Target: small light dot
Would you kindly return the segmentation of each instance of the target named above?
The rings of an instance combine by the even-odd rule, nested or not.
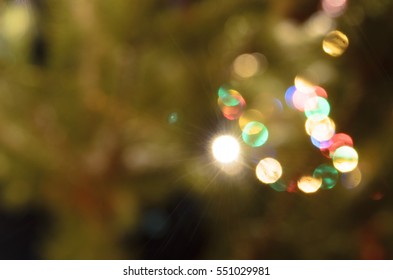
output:
[[[258,179],[262,182],[266,184],[271,184],[276,182],[282,175],[282,169],[281,165],[276,159],[272,158],[265,158],[260,161],[256,167],[256,175]]]

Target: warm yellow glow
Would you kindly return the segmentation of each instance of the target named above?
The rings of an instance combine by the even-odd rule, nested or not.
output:
[[[335,151],[332,158],[334,167],[339,171],[344,173],[349,172],[353,170],[357,167],[358,163],[358,154],[354,148],[349,146],[342,146],[335,150]]]
[[[302,176],[298,181],[298,188],[305,193],[314,193],[319,190],[319,189],[322,185],[322,179],[320,178],[315,178],[311,176]]]
[[[355,188],[359,186],[362,180],[362,174],[359,168],[357,166],[353,171],[343,174],[341,179],[342,183],[346,188],[351,189]]]
[[[222,163],[229,163],[233,162],[238,158],[240,151],[240,146],[238,142],[233,136],[227,135],[223,135],[218,137],[213,141],[212,147],[212,151],[214,158],[218,161]]]
[[[324,51],[331,56],[336,57],[337,57],[343,54],[347,48],[349,44],[349,40],[345,34],[337,30],[336,30],[327,34],[324,39],[322,44],[323,48]]]
[[[260,161],[256,167],[256,175],[259,180],[264,183],[269,184],[275,183],[282,175],[282,167],[280,163],[276,160],[272,158],[265,158]]]
[[[335,133],[335,125],[334,121],[330,118],[326,116],[314,115],[315,116],[310,116],[307,120],[305,124],[305,128],[308,135],[312,136],[316,140],[321,142],[330,140],[334,135]]]
[[[253,109],[251,109],[243,112],[238,121],[240,129],[243,130],[245,126],[249,123],[253,121],[257,121],[263,123],[264,119],[264,118],[261,112],[257,110]]]
[[[235,59],[233,63],[233,67],[234,73],[238,76],[242,78],[249,78],[253,76],[258,72],[259,68],[259,62],[255,55],[251,54],[242,54]]]

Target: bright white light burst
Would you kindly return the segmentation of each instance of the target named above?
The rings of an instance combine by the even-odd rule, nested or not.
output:
[[[240,147],[238,141],[232,136],[227,135],[223,135],[214,139],[213,143],[212,144],[212,151],[214,158],[218,161],[222,163],[230,163],[234,161],[238,158],[240,150]]]

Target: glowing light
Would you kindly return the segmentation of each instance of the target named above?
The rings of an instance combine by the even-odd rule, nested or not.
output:
[[[168,119],[168,123],[171,124],[175,124],[178,120],[178,114],[175,112],[173,112],[169,114]]]
[[[256,56],[252,54],[242,54],[235,59],[233,63],[233,67],[234,73],[238,76],[242,78],[249,78],[253,76],[258,72],[259,68],[260,67],[259,62]]]
[[[328,97],[328,95],[325,89],[319,86],[315,86],[314,89],[315,92],[317,96],[327,99]]]
[[[262,145],[267,141],[268,137],[268,129],[261,123],[256,121],[252,121],[245,126],[242,133],[242,138],[245,143],[253,147],[257,147]]]
[[[346,8],[347,4],[347,0],[322,0],[322,8],[323,10],[326,14],[327,15],[331,17],[337,17],[343,14]]]
[[[290,86],[292,87],[289,87],[285,93],[285,100],[287,104],[290,108],[295,108],[294,104],[293,103],[293,96],[296,91],[296,87],[294,86]]]
[[[310,17],[304,25],[305,30],[309,35],[313,37],[317,37],[322,36],[328,32],[328,31],[333,29],[335,24],[333,20],[325,13],[321,12],[317,12]]]
[[[234,120],[240,117],[246,105],[246,103],[244,99],[240,93],[235,90],[230,89],[228,90],[223,87],[220,87],[218,94],[219,95],[217,103],[221,110],[225,118],[229,119],[230,120]]]
[[[330,105],[328,101],[325,98],[317,96],[309,99],[305,102],[304,107],[305,116],[310,117],[314,115],[323,116],[328,116],[330,112]]]
[[[258,179],[262,182],[266,184],[270,184],[274,183],[281,177],[282,173],[282,169],[281,165],[276,159],[268,157],[261,160],[256,167],[256,175]]]
[[[311,136],[316,140],[320,142],[328,141],[329,140],[334,136],[335,132],[335,125],[334,121],[330,118],[325,116],[315,115],[311,115],[307,120],[305,124],[305,126],[307,134]]]
[[[287,185],[279,180],[276,182],[268,185],[271,187],[271,188],[278,192],[288,191],[286,190],[288,189]]]
[[[309,176],[302,176],[298,181],[298,188],[305,193],[314,193],[319,190],[322,185],[322,179],[320,178],[316,178]]]
[[[3,36],[9,40],[17,39],[24,35],[28,32],[32,25],[33,19],[29,10],[26,6],[22,5],[9,5],[5,11],[0,18],[0,32]]]
[[[293,104],[296,109],[302,112],[304,112],[304,108],[307,101],[317,96],[315,92],[313,91],[303,92],[298,90],[297,89],[293,95]]]
[[[322,180],[322,183],[321,188],[324,189],[330,189],[334,187],[337,183],[338,177],[338,172],[335,168],[331,166],[326,164],[322,164],[315,169],[313,175],[314,178],[318,178]]]
[[[218,137],[213,141],[212,147],[212,151],[214,158],[218,161],[222,163],[229,163],[233,162],[238,158],[240,151],[240,147],[238,141],[232,136],[227,135],[223,135]]]
[[[330,144],[328,148],[329,154],[330,158],[338,148],[342,146],[348,146],[353,147],[353,142],[352,138],[348,135],[343,133],[337,133],[339,134],[335,134],[330,140]]]
[[[345,173],[341,176],[341,182],[343,186],[349,189],[351,189],[355,188],[360,185],[360,184],[362,180],[362,174],[359,168],[357,166],[353,171]]]
[[[327,149],[330,145],[330,141],[319,141],[315,139],[315,138],[311,136],[311,141],[313,145],[321,150]]]
[[[304,93],[315,93],[314,88],[317,83],[318,85],[318,76],[316,76],[313,72],[309,71],[305,71],[295,76],[294,84],[298,90]]]
[[[324,51],[331,56],[336,57],[341,56],[346,50],[349,44],[349,40],[345,34],[337,30],[330,32],[325,36],[322,45]]]
[[[343,173],[349,172],[353,170],[357,167],[358,161],[358,154],[355,149],[349,146],[343,146],[335,150],[333,157],[333,164],[336,169]]]
[[[238,121],[240,129],[243,130],[245,126],[249,123],[253,121],[257,121],[263,123],[261,122],[265,119],[264,118],[261,112],[257,110],[253,109],[251,109],[243,112]]]

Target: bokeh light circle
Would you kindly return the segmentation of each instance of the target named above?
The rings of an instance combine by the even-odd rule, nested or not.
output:
[[[342,185],[348,189],[353,189],[359,186],[362,180],[362,174],[359,168],[357,166],[355,169],[350,172],[344,173],[341,177],[341,181]]]
[[[258,179],[262,182],[266,184],[270,184],[274,183],[278,180],[279,180],[282,175],[282,169],[281,165],[277,160],[273,158],[268,157],[261,160],[256,167],[256,175]]]
[[[346,50],[349,44],[349,41],[346,35],[340,31],[336,30],[329,32],[325,37],[323,41],[322,46],[324,51],[331,56],[336,57],[341,56]]]
[[[318,85],[318,76],[313,72],[309,71],[305,71],[301,73],[300,73],[296,76],[294,80],[294,84],[298,90],[304,93],[306,93],[315,92],[314,88],[317,83]]]
[[[304,112],[306,102],[310,99],[316,97],[317,97],[315,91],[310,91],[304,92],[297,89],[294,93],[292,99],[293,104],[296,109],[302,112]]]
[[[338,172],[333,166],[326,164],[321,164],[314,170],[313,177],[322,179],[322,183],[321,188],[324,189],[330,189],[334,187],[337,183],[338,179]]]
[[[288,186],[280,180],[277,181],[271,184],[268,185],[273,189],[278,192],[283,192],[288,190]]]
[[[329,16],[332,17],[337,17],[343,14],[346,8],[347,4],[347,0],[322,0],[322,8],[325,13]]]
[[[333,158],[333,164],[336,169],[343,173],[349,172],[353,170],[357,167],[358,161],[358,154],[354,148],[349,146],[343,146],[336,149],[336,150],[333,155],[332,160]]]
[[[238,123],[241,130],[243,130],[245,126],[249,123],[253,121],[263,122],[264,118],[261,112],[255,109],[249,109],[251,110],[247,110],[242,113],[238,120]]]
[[[328,95],[325,89],[319,86],[315,86],[314,89],[315,92],[317,96],[327,99],[328,97]]]
[[[309,99],[305,102],[304,106],[304,110],[306,117],[309,117],[314,115],[323,116],[328,116],[330,112],[330,105],[328,101],[325,98],[317,96]]]
[[[297,183],[299,189],[305,193],[314,193],[319,190],[322,185],[322,180],[321,178],[317,178],[310,176],[304,176],[300,178]]]
[[[233,70],[236,75],[241,78],[249,78],[255,75],[258,71],[260,67],[259,62],[256,56],[252,54],[241,54],[234,60],[233,65]]]
[[[248,145],[252,147],[257,147],[261,146],[267,141],[268,137],[268,130],[265,125],[257,121],[252,121],[247,124],[244,128],[242,134],[242,138],[244,142]]]
[[[311,115],[307,120],[305,124],[306,132],[316,140],[320,142],[328,141],[334,136],[335,132],[335,127],[336,127],[334,122],[331,118],[321,115]]]
[[[353,142],[352,138],[348,135],[344,133],[337,133],[339,134],[335,134],[330,140],[330,144],[328,148],[329,156],[331,157],[338,148],[342,146],[348,146],[353,147]]]
[[[240,146],[238,142],[233,136],[227,135],[223,135],[214,139],[213,143],[212,144],[212,151],[214,158],[218,161],[222,163],[230,163],[234,161],[238,158],[240,151]]]
[[[288,88],[285,93],[285,100],[288,106],[289,107],[294,109],[295,107],[293,103],[293,96],[296,91],[296,87],[294,86],[292,86]]]
[[[330,144],[330,141],[319,141],[315,139],[315,138],[311,136],[310,138],[313,145],[319,149],[322,150],[324,150],[328,148]]]
[[[238,119],[242,113],[246,105],[246,103],[244,99],[240,93],[238,91],[231,89],[228,90],[221,86],[218,92],[218,98],[217,103],[225,118],[232,120]]]

